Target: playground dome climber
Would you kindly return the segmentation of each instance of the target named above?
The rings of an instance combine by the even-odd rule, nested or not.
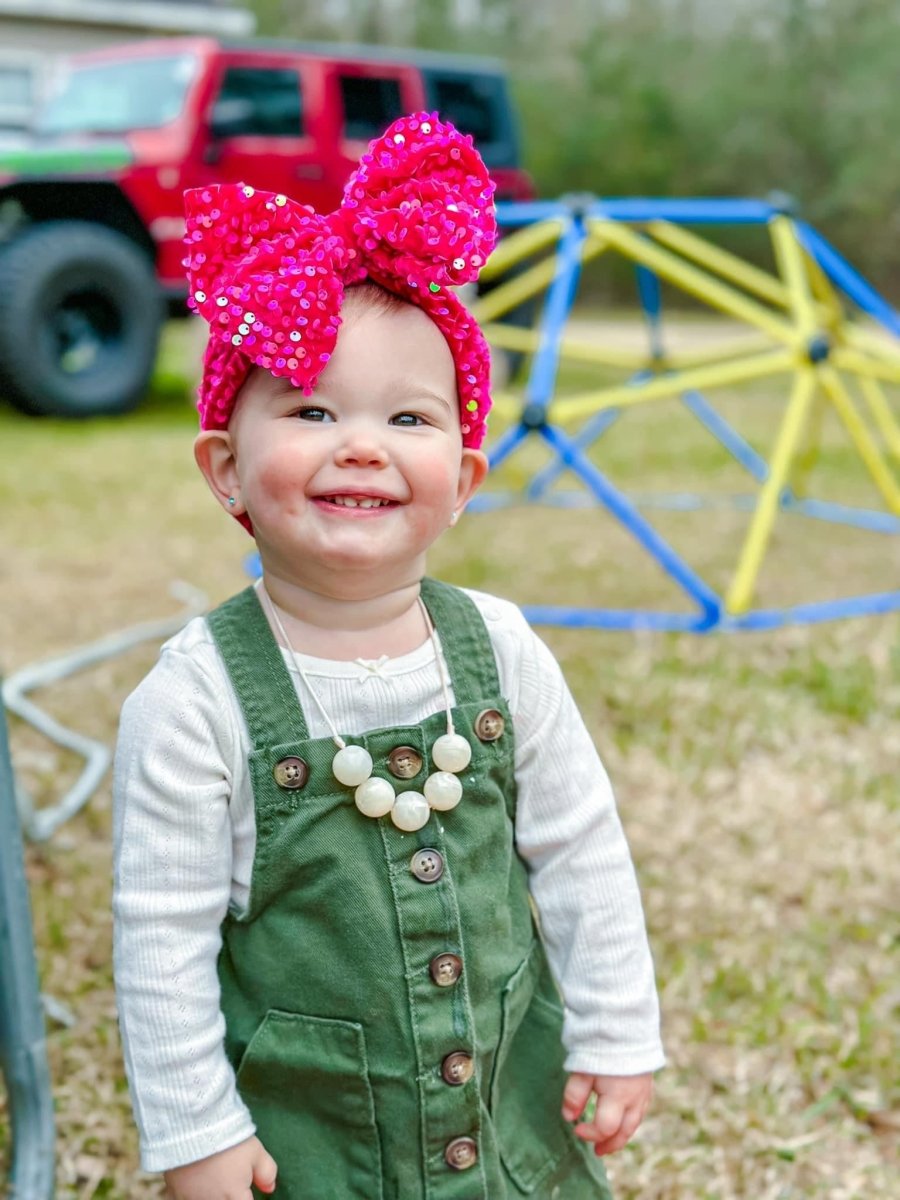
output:
[[[502,280],[472,307],[493,346],[532,355],[523,397],[496,395],[495,408],[510,424],[488,450],[493,469],[508,461],[525,444],[539,438],[552,457],[519,492],[485,491],[469,505],[474,511],[514,503],[567,503],[554,484],[567,471],[584,485],[573,503],[592,502],[606,510],[671,577],[693,606],[691,612],[524,605],[527,616],[537,623],[603,628],[712,629],[757,629],[900,609],[900,590],[755,609],[760,571],[769,550],[776,521],[789,515],[814,518],[891,537],[900,536],[900,427],[884,387],[900,384],[900,316],[817,231],[776,204],[750,199],[601,199],[581,195],[558,201],[498,205],[498,219],[509,231],[485,267],[481,278]],[[662,535],[643,512],[648,505],[616,486],[598,464],[592,448],[621,416],[637,406],[676,399],[743,469],[756,489],[749,499],[750,519],[732,568],[730,582],[720,595]],[[647,352],[581,340],[570,333],[569,321],[584,266],[610,252],[633,263],[649,338]],[[807,494],[825,413],[835,416],[882,502],[878,510],[814,499]],[[670,352],[663,337],[662,286],[666,284],[745,327],[751,339],[684,352]],[[786,398],[767,456],[760,454],[708,399],[709,392],[776,378]],[[770,237],[775,267],[767,271],[700,235],[698,228],[756,225]],[[558,394],[557,379],[561,363],[579,363],[624,373],[622,383],[603,383],[572,396]],[[498,318],[540,295],[544,306],[536,331],[499,323]]]

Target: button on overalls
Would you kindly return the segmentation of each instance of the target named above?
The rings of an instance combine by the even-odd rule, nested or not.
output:
[[[455,695],[454,726],[473,748],[458,807],[433,814],[424,828],[412,834],[361,814],[330,770],[336,747],[330,738],[311,739],[290,676],[253,588],[213,611],[208,619],[249,728],[257,839],[248,908],[224,921],[219,970],[228,1054],[263,1143],[278,1163],[277,1198],[303,1200],[610,1200],[603,1166],[560,1117],[564,1083],[561,1005],[530,910],[526,871],[514,845],[515,790],[512,719],[500,691],[492,647],[478,609],[462,591],[425,579],[421,594],[440,637]],[[433,768],[429,749],[446,728],[446,713],[438,712],[418,725],[376,730],[348,740],[366,746],[378,774],[402,790],[420,791]]]

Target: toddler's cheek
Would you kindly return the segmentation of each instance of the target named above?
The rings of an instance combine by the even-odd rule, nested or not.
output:
[[[266,462],[258,469],[257,478],[259,489],[272,503],[284,506],[290,506],[297,496],[304,494],[307,480],[303,471],[299,469],[296,460],[289,453],[278,452],[269,456]]]

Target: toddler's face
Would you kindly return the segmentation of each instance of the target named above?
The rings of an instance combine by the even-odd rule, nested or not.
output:
[[[454,364],[443,335],[424,313],[410,305],[384,312],[356,305],[347,306],[335,350],[311,398],[265,371],[254,371],[243,388],[228,430],[236,477],[236,504],[250,515],[264,567],[310,584],[309,574],[335,579],[343,574],[386,572],[399,584],[424,573],[424,553],[483,479],[487,463],[482,453],[462,447]]]

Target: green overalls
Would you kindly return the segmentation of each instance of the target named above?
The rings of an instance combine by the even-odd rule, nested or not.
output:
[[[501,697],[492,646],[477,607],[458,589],[425,579],[421,594],[440,636],[455,694],[454,726],[473,746],[460,804],[448,813],[433,812],[425,828],[411,834],[361,814],[330,768],[336,749],[331,738],[311,739],[288,671],[254,591],[247,588],[208,617],[249,729],[257,840],[248,909],[225,919],[219,966],[227,1052],[263,1143],[279,1165],[276,1198],[313,1200],[610,1200],[603,1166],[559,1115],[564,1084],[561,1005],[531,913],[525,867],[516,852],[513,729],[507,705]],[[380,775],[402,790],[420,791],[430,770],[429,748],[446,729],[446,713],[438,712],[418,725],[376,730],[349,741],[366,746]]]

